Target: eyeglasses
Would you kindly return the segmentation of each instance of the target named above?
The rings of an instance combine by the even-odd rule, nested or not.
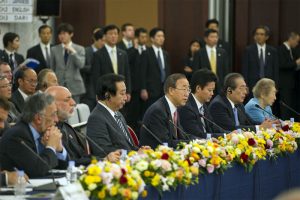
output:
[[[12,86],[12,84],[6,84],[1,86],[0,85],[0,89],[9,88],[13,87]]]
[[[179,88],[175,88],[175,89],[187,92],[188,93],[192,92],[191,91],[191,89],[189,88],[181,88],[183,89]]]
[[[31,80],[33,79],[27,80],[29,79],[24,79],[24,81],[25,81],[32,85],[37,85],[37,80]]]

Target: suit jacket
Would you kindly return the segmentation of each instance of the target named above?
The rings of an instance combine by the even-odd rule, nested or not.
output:
[[[171,147],[176,147],[179,142],[189,140],[189,138],[186,134],[182,132],[183,128],[180,122],[180,117],[179,113],[177,119],[178,124],[177,125],[178,129],[169,121],[172,120],[172,115],[169,106],[165,97],[162,97],[159,99],[147,109],[143,119],[143,124],[164,143],[166,142]],[[140,145],[148,145],[155,149],[160,143],[142,126],[140,133]],[[177,138],[176,135],[176,128],[177,130]]]
[[[0,187],[6,186],[6,177],[5,173],[2,173],[1,171],[0,177],[1,175],[0,180]]]
[[[39,154],[42,159],[47,163],[47,165],[43,162],[29,150],[25,146],[21,144],[21,140],[25,142],[33,151],[37,153],[37,149],[32,133],[28,124],[23,121],[21,121],[11,128],[7,130],[1,139],[0,144],[0,161],[2,165],[3,170],[13,171],[15,167],[24,170],[25,172],[30,178],[35,177],[41,177],[46,175],[50,169],[57,167],[60,165],[63,166],[63,163],[66,165],[64,162],[59,163],[56,155],[50,148],[45,148],[42,153]]]
[[[294,58],[296,58],[294,54],[293,53],[293,58],[291,57],[290,52],[284,44],[283,44],[278,47],[278,52],[279,72],[279,88],[284,89],[294,89],[296,85],[296,71],[297,65]]]
[[[12,103],[16,106],[15,107],[19,113],[22,113],[23,111],[24,106],[25,102],[25,101],[22,95],[21,94],[18,89],[14,91],[11,98]]]
[[[209,111],[215,123],[222,127],[223,129],[231,131],[238,129],[244,129],[248,130],[249,129],[253,131],[256,131],[255,124],[248,115],[245,111],[245,109],[243,105],[242,104],[238,105],[236,105],[238,112],[238,117],[240,125],[241,126],[236,126],[235,124],[235,120],[233,110],[231,105],[229,101],[225,95],[221,94],[222,95],[217,95],[212,101],[209,106]]]
[[[218,90],[220,90],[222,88],[224,80],[224,78],[231,70],[229,69],[228,62],[228,56],[225,50],[217,47],[216,50],[216,59],[217,63],[216,64],[218,80]],[[211,70],[210,62],[209,59],[206,48],[202,48],[194,55],[193,64],[193,71],[195,72],[196,70],[205,68]]]
[[[41,63],[33,70],[35,70],[37,74],[43,69],[48,68],[50,68],[49,62],[49,64],[47,64],[46,59],[44,56],[42,52],[41,45],[39,44],[36,45],[27,50],[27,58],[32,58],[37,60]],[[50,54],[50,48],[49,50],[49,56]],[[50,60],[48,61],[50,62]]]
[[[231,48],[230,43],[224,40],[219,38],[218,40],[217,47],[220,48],[224,49],[226,52],[228,56],[229,66],[232,66],[230,65],[231,63],[232,52]],[[205,47],[206,44],[203,38],[202,38],[198,39],[198,40],[200,44],[201,48]]]
[[[58,79],[59,84],[68,88],[72,94],[73,95],[80,95],[85,93],[85,88],[84,83],[82,77],[80,73],[80,69],[84,68],[85,62],[85,51],[83,47],[79,45],[72,43],[72,47],[75,49],[76,53],[74,54],[69,54],[67,64],[65,64],[64,59],[64,50],[61,44],[52,47],[51,50],[51,67],[54,71],[55,72]]]
[[[12,73],[15,69],[12,63],[9,62],[10,58],[9,60],[9,55],[7,54],[5,50],[0,50],[0,60],[4,61],[5,62],[9,63],[10,66],[12,71]],[[15,58],[16,63],[17,61],[17,66],[18,66],[22,63],[24,62],[24,59],[23,55],[19,54],[15,52],[14,54]]]
[[[264,110],[266,110],[266,112],[260,109],[255,106],[257,104],[259,104],[259,100],[256,98],[251,98],[247,104],[246,103],[245,110],[246,112],[250,118],[251,118],[253,122],[257,124],[261,124],[266,118],[270,119],[274,119],[274,117],[268,113],[272,113],[272,110],[270,106],[265,107]]]
[[[94,109],[88,119],[87,126],[87,135],[98,145],[103,148],[104,152],[91,145],[93,154],[100,157],[104,157],[111,152],[115,151],[119,149],[124,149],[129,151],[132,150],[137,150],[137,147],[131,145],[124,134],[114,118],[105,107],[98,103]],[[119,114],[121,115],[123,124],[127,126],[126,122],[124,118],[120,112]],[[126,130],[128,135],[130,136],[130,134],[126,128]],[[132,138],[130,138],[133,145],[134,144]]]
[[[92,77],[94,88],[96,88],[97,81],[100,76],[110,73],[114,73],[112,64],[109,53],[106,48],[105,46],[94,53],[94,57],[92,63]],[[118,74],[123,75],[125,78],[125,82],[127,90],[127,92],[131,93],[131,79],[129,66],[128,57],[126,52],[118,48],[117,49],[117,58],[118,70]]]
[[[117,44],[117,48],[121,49],[125,51],[127,51],[127,49],[128,49],[126,45],[123,41],[124,40],[119,41]]]
[[[180,121],[182,126],[186,132],[193,135],[197,137],[206,139],[207,137],[207,133],[220,133],[223,131],[218,128],[204,119],[206,133],[204,130],[203,124],[201,120],[201,118],[198,107],[194,98],[191,93],[185,106],[179,108],[178,111],[180,115]],[[209,119],[212,119],[209,112],[208,113],[208,108],[206,104],[203,104],[204,110],[204,116]]]
[[[257,44],[252,44],[247,47],[244,53],[242,64],[242,73],[250,89],[252,89],[258,80],[260,79],[259,74],[260,73],[259,56],[258,51]],[[266,78],[269,78],[273,80],[277,83],[278,83],[278,57],[276,49],[269,45],[266,45],[265,58],[265,64],[264,73]]]
[[[142,66],[142,70],[140,78],[141,89],[145,89],[148,91],[149,97],[150,98],[158,98],[162,96],[163,94],[163,84],[161,81],[161,74],[160,69],[155,52],[153,48],[154,47],[150,47],[145,51],[143,52],[142,57]],[[165,65],[165,69],[166,79],[170,74],[170,66],[169,57],[167,52],[163,50],[163,57]]]
[[[18,120],[21,114],[22,113],[18,112],[14,104],[15,103],[13,103],[9,101],[10,107],[10,111],[9,109],[7,121],[9,123],[16,123]]]

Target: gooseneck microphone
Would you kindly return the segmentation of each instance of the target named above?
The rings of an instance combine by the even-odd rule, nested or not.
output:
[[[239,105],[234,106],[236,107],[239,112],[240,113],[244,116],[249,125],[254,125],[250,120],[249,122],[248,115],[247,117],[246,113],[243,112],[239,107]]]
[[[280,101],[280,104],[283,106],[297,115],[300,116],[300,113],[296,111],[296,110],[292,108],[282,101]]]
[[[256,104],[255,103],[255,107],[261,110],[270,115],[274,118],[278,120],[281,120],[279,118],[270,112],[269,112],[261,107],[260,105]]]
[[[190,141],[191,139],[190,137],[189,134],[186,133],[183,129],[178,126],[170,119],[169,118],[169,122],[177,129],[183,133],[183,135],[185,135]]]
[[[208,122],[212,124],[223,132],[225,132],[223,133],[229,132],[227,131],[217,124],[203,115],[199,113],[199,116]]]
[[[154,137],[156,141],[161,145],[163,145],[163,143],[151,130],[146,127],[146,125],[142,124],[142,128],[144,128],[152,137],[153,135],[153,139]]]

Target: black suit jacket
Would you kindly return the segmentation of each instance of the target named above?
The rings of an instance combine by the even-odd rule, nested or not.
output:
[[[170,121],[172,121],[172,117],[171,112],[169,106],[165,97],[162,97],[159,99],[147,109],[143,119],[143,124],[164,143],[166,142],[171,147],[176,147],[179,142],[186,141],[190,138],[184,134],[181,130],[184,128],[181,126],[179,114],[178,113],[177,123],[178,121],[177,127],[179,127],[177,130],[177,139],[176,136],[176,128]],[[146,145],[151,146],[154,150],[157,146],[161,144],[142,126],[140,133],[140,145]]]
[[[259,57],[258,51],[257,44],[252,44],[247,47],[244,53],[242,64],[242,73],[250,89],[254,88],[253,87],[260,78],[259,75],[260,72]],[[266,45],[265,65],[264,72],[266,78],[269,78],[273,80],[277,83],[278,83],[278,55],[276,49],[269,45]]]
[[[12,63],[9,62],[9,56],[6,52],[5,50],[0,50],[0,60],[4,61],[5,62],[9,63],[9,64],[13,73],[14,70],[14,65],[13,67]],[[15,59],[17,63],[17,67],[18,66],[22,63],[24,62],[24,58],[23,55],[16,53],[14,53]]]
[[[112,64],[109,53],[108,52],[105,46],[104,46],[96,52],[94,54],[92,65],[92,74],[93,84],[96,89],[96,87],[97,79],[103,75],[110,73],[114,73]],[[127,53],[121,49],[117,48],[117,56],[118,70],[118,74],[122,75],[125,77],[125,81],[127,90],[127,92],[131,93],[131,81],[129,65]]]
[[[41,63],[37,66],[38,67],[33,70],[35,70],[37,74],[43,69],[48,68],[50,68],[50,65],[49,65],[48,65],[44,56],[42,52],[41,46],[40,44],[36,44],[38,45],[34,46],[27,50],[27,58],[32,58],[37,60]],[[49,52],[49,56],[50,54],[50,49],[48,50]],[[50,60],[49,59],[49,64],[50,64]]]
[[[23,112],[23,108],[24,108],[25,101],[23,97],[19,91],[18,89],[14,91],[11,98],[12,103],[14,104],[18,112],[21,113]]]
[[[219,90],[222,88],[224,80],[224,78],[231,70],[229,69],[228,62],[228,56],[225,50],[217,47],[216,50],[216,58],[217,64],[216,62],[218,81],[218,88]],[[205,47],[201,49],[194,55],[193,64],[193,71],[195,72],[196,70],[205,68],[211,70],[210,62],[209,59],[206,48]]]
[[[131,145],[124,134],[123,134],[121,129],[112,115],[108,111],[105,107],[98,103],[94,109],[89,117],[87,124],[87,135],[98,145],[103,148],[104,152],[91,145],[93,154],[100,157],[104,157],[111,152],[115,151],[119,149],[124,149],[129,151],[132,150],[137,150],[137,147]],[[126,122],[124,118],[121,113],[119,113],[122,117],[123,125],[127,126]],[[128,135],[130,136],[130,134],[126,128],[126,130]],[[130,138],[133,145],[132,137]]]
[[[238,129],[244,129],[248,130],[249,129],[253,131],[256,131],[255,126],[255,124],[247,114],[246,114],[244,106],[241,104],[237,106],[238,111],[238,115],[240,126],[236,127],[235,122],[234,115],[232,107],[229,101],[225,95],[221,94],[222,95],[217,95],[212,101],[209,106],[209,111],[215,123],[222,127],[223,129],[231,131]]]
[[[163,90],[162,86],[163,84],[161,81],[161,74],[156,55],[154,50],[153,47],[149,47],[146,51],[143,52],[142,57],[141,65],[142,69],[140,79],[141,89],[145,89],[148,91],[149,97],[150,98],[158,98],[162,96],[163,94]],[[166,79],[170,74],[170,64],[168,54],[167,52],[163,50],[163,56],[165,65],[165,69]]]
[[[6,186],[6,177],[5,173],[1,173],[0,176],[1,176],[0,179],[0,187]]]
[[[117,45],[118,48],[123,50],[125,51],[129,50],[128,49],[126,45],[123,41],[124,40],[122,40],[118,42]]]
[[[37,153],[36,145],[33,137],[32,133],[28,124],[22,121],[20,121],[14,126],[6,131],[0,142],[0,160],[3,170],[13,171],[14,167],[24,170],[25,172],[30,178],[35,177],[41,177],[46,175],[50,169],[54,168],[59,166],[66,167],[66,162],[58,160],[56,155],[51,149],[45,148],[42,153],[39,154],[42,159],[47,163],[47,165],[43,162],[37,157],[29,150],[25,146],[21,144],[21,140],[25,142],[33,151]]]
[[[203,125],[202,123],[200,114],[195,100],[191,93],[185,106],[179,108],[178,111],[180,115],[180,120],[181,124],[185,131],[189,134],[191,134],[197,137],[206,139],[207,137],[207,133],[215,133],[216,136],[218,132],[219,134],[223,131],[218,128],[204,119],[206,132],[205,133]],[[212,116],[211,118],[209,111],[208,113],[208,108],[206,104],[204,104],[204,116],[212,121]]]
[[[283,44],[278,47],[278,52],[279,72],[279,87],[282,89],[294,89],[296,85],[296,71],[297,65],[295,61],[296,60],[291,58],[290,52],[284,44]],[[293,58],[295,58],[295,55],[293,55]]]

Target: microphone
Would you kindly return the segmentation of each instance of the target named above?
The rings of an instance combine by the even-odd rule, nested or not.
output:
[[[250,120],[249,122],[248,116],[243,112],[242,111],[237,105],[236,107],[240,113],[244,116],[246,120],[249,124],[250,125],[254,125]]]
[[[146,127],[146,125],[142,124],[142,128],[144,128],[149,134],[153,136],[153,139],[154,137],[156,141],[161,145],[163,145],[163,143],[151,130]]]
[[[255,107],[258,108],[263,111],[270,115],[274,118],[278,120],[281,120],[276,116],[272,114],[272,113],[267,111],[260,106],[261,105],[255,104]]]
[[[103,153],[104,153],[105,156],[108,155],[105,150],[101,147],[94,141],[88,136],[87,135],[83,135],[83,134],[78,132],[80,135],[84,137],[90,142],[99,150]]]
[[[178,126],[170,119],[169,120],[169,121],[175,128],[180,130],[183,134],[184,135],[190,140],[192,139],[190,137],[189,134],[186,133],[183,129]]]
[[[207,121],[212,124],[223,132],[225,132],[223,133],[229,132],[227,131],[217,124],[203,115],[199,113],[199,116],[206,120]]]
[[[33,189],[37,191],[52,191],[57,189],[59,185],[55,180],[53,172],[49,167],[48,163],[43,159],[42,159],[40,155],[31,149],[24,141],[25,140],[19,139],[20,143],[36,157],[44,164],[48,167],[51,172],[51,176],[52,182],[47,184],[42,185],[34,188]]]
[[[297,115],[300,116],[300,113],[295,110],[282,101],[280,101],[280,104],[283,106]]]

